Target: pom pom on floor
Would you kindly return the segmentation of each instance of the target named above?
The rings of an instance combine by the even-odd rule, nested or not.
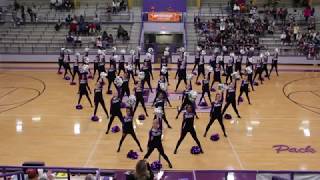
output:
[[[126,103],[122,102],[121,104],[121,108],[126,108],[127,107]]]
[[[210,92],[216,92],[216,89],[214,88],[209,89],[212,91]]]
[[[199,106],[204,107],[208,106],[207,102],[205,101],[203,101],[199,103]]]
[[[196,81],[196,85],[199,85],[197,86],[201,85],[201,82],[200,81]]]
[[[138,117],[139,120],[145,120],[145,118],[146,118],[144,114],[140,114]]]
[[[112,94],[112,90],[108,90],[110,91],[107,91],[107,94]]]
[[[132,150],[130,150],[127,154],[127,158],[132,159],[133,160],[138,159],[139,156],[138,153]]]
[[[89,79],[93,79],[93,76],[91,75],[88,76]]]
[[[258,82],[254,82],[254,86],[259,86],[259,83]]]
[[[76,83],[74,82],[70,82],[70,85],[76,85]]]
[[[116,133],[120,131],[120,127],[116,125],[117,126],[113,126],[111,130],[113,132],[111,133]]]
[[[69,76],[65,76],[64,79],[66,80],[70,80],[70,77]]]
[[[211,141],[218,141],[220,139],[219,134],[215,133],[217,134],[212,134],[210,138]]]
[[[92,116],[91,119],[93,121],[99,121],[99,117],[97,116]]]
[[[191,150],[191,154],[195,154],[194,155],[200,154],[201,150],[199,146],[192,146]]]
[[[226,114],[225,113],[224,118],[228,120],[232,119],[232,116],[230,114]]]
[[[76,105],[76,109],[79,110],[83,109],[83,106],[81,104],[77,104],[79,105]]]
[[[239,103],[242,103],[244,101],[242,96],[240,96],[239,99]]]
[[[58,71],[57,74],[59,74],[59,75],[63,73],[60,71]]]

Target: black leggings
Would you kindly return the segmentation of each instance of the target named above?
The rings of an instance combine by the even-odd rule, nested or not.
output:
[[[253,77],[253,75],[252,74],[248,74],[248,80],[250,84],[253,91],[254,91]]]
[[[64,67],[65,70],[64,75],[64,79],[66,77],[67,73],[67,71],[69,71],[72,77],[73,75],[73,74],[71,70],[71,68],[69,64],[65,64]]]
[[[108,87],[107,92],[109,92],[111,87],[112,82],[113,83],[117,90],[117,87],[114,82],[114,78],[108,78]]]
[[[209,130],[211,126],[214,122],[216,119],[217,119],[219,123],[224,134],[225,135],[226,135],[225,128],[223,121],[222,114],[217,114],[219,115],[214,115],[210,116],[210,120],[206,128],[204,136],[206,136],[206,135]]]
[[[199,66],[200,58],[196,58],[194,64],[194,68],[193,66],[192,73],[194,71],[197,66]]]
[[[135,142],[136,142],[140,149],[141,150],[142,150],[141,145],[134,131],[133,132],[125,133],[123,131],[122,136],[119,143],[118,152],[120,151],[122,144],[127,135],[130,134],[133,138]]]
[[[79,79],[80,76],[80,72],[79,69],[77,69],[73,68],[72,81],[73,83],[74,81],[74,79],[77,73]]]
[[[278,76],[279,76],[278,71],[278,65],[274,63],[273,63],[270,70],[269,77],[271,74],[271,72],[273,71],[274,67],[277,75]]]
[[[189,102],[185,100],[184,100],[179,110],[178,109],[178,113],[176,117],[176,119],[179,115],[184,109],[187,105],[191,105],[193,109],[194,114],[195,112],[196,117],[198,117],[195,109],[195,105],[190,103],[191,102]],[[186,98],[188,98],[187,96]]]
[[[59,68],[58,67],[58,72],[60,72],[62,67],[63,67],[63,62],[59,60],[58,62]]]
[[[134,64],[134,71],[136,75],[137,73],[136,71],[138,68],[139,72],[141,68],[140,66],[140,62],[139,61],[141,60],[136,60]]]
[[[186,86],[187,84],[186,74],[184,73],[180,75],[179,74],[178,81],[178,82],[176,86],[176,91],[178,89],[179,85],[183,79],[184,82]]]
[[[167,155],[165,154],[162,143],[155,145],[151,144],[153,145],[148,145],[148,149],[146,155],[145,153],[144,159],[147,159],[151,154],[154,150],[155,149],[157,149],[161,156],[166,160],[168,164],[172,164],[171,163]]]
[[[123,87],[121,88],[120,97],[121,101],[122,99],[126,94],[129,98],[130,95],[130,92],[129,87]]]
[[[134,114],[138,106],[139,102],[140,102],[146,114],[147,115],[148,115],[145,104],[143,97],[141,97],[137,96],[136,99],[136,103],[134,108],[134,112],[133,110]]]
[[[258,77],[261,83],[262,84],[263,84],[262,73],[262,68],[258,68],[260,69],[257,69],[254,76],[253,80],[254,82],[258,74],[260,76]]]
[[[134,72],[132,71],[127,71],[127,72],[129,76],[128,77],[130,80],[130,75],[132,77],[134,82],[136,82],[134,75]]]
[[[82,97],[84,94],[86,96],[91,106],[92,106],[92,104],[91,100],[87,91],[83,93],[80,92],[79,99],[78,100],[78,104],[80,104]]]
[[[164,111],[164,108],[163,111],[162,120],[164,120],[164,121],[167,125],[170,129],[171,127],[166,117],[166,115]],[[155,120],[157,118],[155,114],[153,119]]]
[[[109,121],[107,129],[107,133],[108,133],[110,129],[114,119],[116,116],[120,119],[121,122],[123,122],[123,116],[121,111],[119,109],[119,112],[112,113],[111,111],[111,116]]]
[[[212,88],[215,82],[217,82],[221,84],[221,77],[220,77],[218,78],[217,78],[212,81],[211,88]]]
[[[202,148],[199,140],[198,140],[196,132],[194,128],[190,128],[192,129],[182,129],[181,134],[176,146],[175,151],[177,151],[180,145],[187,134],[188,133],[190,133],[192,137],[197,144],[200,148],[202,151]]]
[[[119,65],[118,77],[120,74],[122,70],[125,74],[125,70],[124,63],[122,64],[121,62]]]
[[[101,104],[101,105],[107,116],[108,118],[109,116],[109,115],[105,105],[105,103],[102,97],[100,97],[96,99],[94,103],[95,105],[94,112],[94,116],[96,116],[97,109],[99,104]]]
[[[234,99],[230,100],[227,100],[227,101],[223,109],[222,116],[224,114],[226,110],[229,106],[231,104],[234,110],[238,116],[240,116],[237,109],[236,104],[236,100]]]
[[[199,104],[201,102],[204,97],[205,93],[207,93],[211,104],[211,101],[212,103],[211,98],[210,90],[203,90],[202,93],[201,97],[199,101]]]
[[[145,83],[146,81],[148,85],[151,92],[153,92],[152,88],[151,83],[150,77],[145,79],[142,81],[142,87],[145,87]]]
[[[269,74],[268,70],[267,65],[263,65],[263,70],[261,70],[265,72],[265,78],[266,76],[269,80],[270,78],[269,79]]]
[[[240,97],[241,97],[243,93],[245,93],[249,104],[251,104],[249,96],[249,90],[247,89],[240,88],[240,92],[238,98],[238,105],[239,103]]]
[[[204,64],[200,65],[198,65],[198,72],[197,76],[196,81],[198,81],[198,79],[201,73],[202,74],[204,79],[205,77],[205,73]]]
[[[95,75],[98,70],[98,63],[94,63],[94,72],[93,77],[95,77]]]

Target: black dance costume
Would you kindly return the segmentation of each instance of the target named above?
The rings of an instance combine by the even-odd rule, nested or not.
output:
[[[221,82],[221,70],[220,65],[218,66],[214,69],[214,76],[211,86],[212,89],[214,84],[216,82],[222,83]]]
[[[101,78],[97,83],[95,88],[94,91],[94,106],[95,104],[94,112],[94,116],[96,116],[97,109],[100,103],[102,107],[107,116],[108,119],[109,117],[109,115],[107,110],[105,104],[103,96],[103,92],[102,92],[103,90],[104,82]]]
[[[162,79],[158,80],[158,83],[156,91],[156,95],[153,102],[154,103],[159,96],[161,94],[162,94],[170,106],[171,108],[171,104],[169,100],[167,92],[161,89],[160,86],[161,83],[166,83],[166,81],[164,80],[160,80]]]
[[[222,115],[223,115],[229,106],[231,104],[239,119],[240,118],[241,118],[238,112],[236,105],[236,82],[233,82],[235,83],[231,85],[233,86],[229,86],[227,90],[226,97],[226,103],[223,109]]]
[[[69,53],[67,56],[67,59],[63,59],[65,60],[64,63],[64,71],[65,69],[64,75],[64,79],[66,77],[67,73],[68,70],[70,73],[72,77],[73,75],[73,74],[71,70],[70,63],[71,61]]]
[[[257,61],[256,65],[255,74],[253,80],[254,82],[258,74],[260,76],[258,77],[261,83],[262,84],[263,84],[262,71],[262,63],[260,57]]]
[[[225,137],[227,137],[224,124],[223,122],[222,111],[221,113],[223,102],[223,93],[221,96],[221,100],[217,101],[214,101],[212,104],[210,112],[210,120],[206,128],[204,135],[205,138],[211,126],[214,122],[217,119],[220,125]]]
[[[270,76],[272,71],[273,71],[274,68],[278,77],[279,76],[278,71],[278,55],[276,54],[272,59],[272,64],[269,75]]]
[[[133,115],[131,111],[130,114],[131,115],[128,115],[123,118],[122,125],[122,136],[120,140],[119,145],[117,152],[120,152],[121,147],[124,140],[129,133],[133,138],[139,147],[140,151],[143,152],[142,148],[141,147],[140,143],[135,133],[133,126]]]
[[[119,62],[118,73],[118,77],[120,75],[121,71],[125,72],[125,56],[123,55],[121,55]]]
[[[130,81],[130,76],[132,76],[133,80],[133,82],[136,82],[134,75],[133,67],[134,59],[134,55],[131,56],[131,61],[128,61],[127,66],[130,66],[130,68],[126,68],[126,72],[128,73],[129,79]]]
[[[179,74],[179,73],[181,69],[182,62],[184,61],[183,55],[179,57],[177,63],[177,70],[175,76],[175,80]]]
[[[99,72],[99,68],[98,68],[100,60],[100,56],[101,55],[97,54],[94,60],[94,68],[93,72],[94,70],[93,77],[94,78],[97,71],[98,71],[99,75],[100,73]]]
[[[72,81],[71,81],[73,84],[75,77],[75,75],[78,75],[78,78],[80,78],[79,63],[79,57],[76,57],[75,61],[73,63],[73,68]]]
[[[115,117],[117,116],[120,120],[121,122],[125,121],[122,119],[124,119],[121,111],[121,103],[122,103],[120,98],[116,96],[112,97],[110,104],[111,104],[110,107],[110,111],[111,115],[108,125],[107,129],[106,134],[108,134],[112,124]]]
[[[181,134],[176,146],[175,151],[174,149],[174,154],[176,154],[179,147],[181,143],[187,134],[188,133],[190,133],[192,137],[199,147],[200,148],[200,152],[203,153],[203,151],[199,140],[198,140],[196,132],[194,128],[194,118],[195,114],[192,112],[185,112],[183,115],[183,120],[181,130]]]
[[[200,75],[201,73],[205,79],[205,64],[204,55],[201,55],[200,60],[198,63],[198,71],[196,80],[197,82]]]
[[[153,72],[151,59],[146,58],[144,61],[144,64],[146,61],[147,67],[151,76],[152,80],[154,80],[153,74],[152,70]]]
[[[263,62],[262,71],[266,72],[265,73],[265,76],[263,77],[267,77],[270,81],[269,75],[268,66],[268,56],[265,55],[263,58]]]
[[[185,85],[187,85],[187,81],[186,77],[187,75],[186,71],[187,67],[185,66],[187,66],[186,61],[183,60],[181,63],[180,68],[178,70],[178,83],[177,83],[175,91],[177,91],[178,88],[181,81],[184,80]]]
[[[208,77],[209,78],[202,80],[202,93],[201,97],[199,101],[199,105],[200,103],[204,97],[204,96],[206,92],[208,96],[211,104],[212,101],[211,100],[210,88],[209,87],[210,80],[209,76],[210,78],[210,74],[209,72]]]
[[[243,93],[245,93],[249,104],[251,104],[249,96],[249,81],[245,79],[243,80],[242,80],[240,88],[240,92],[238,98],[238,104],[239,106],[239,101],[241,96],[242,96]]]
[[[91,95],[91,91],[90,88],[88,84],[88,79],[87,74],[89,73],[85,72],[83,72],[80,74],[79,83],[79,93],[78,106],[80,103],[83,95],[85,95],[86,96],[92,108],[92,103],[90,98],[89,96],[88,89]]]
[[[196,118],[200,118],[197,116],[196,109],[195,111],[196,107],[195,102],[192,102],[189,98],[189,92],[193,89],[188,89],[190,90],[185,90],[183,94],[182,100],[182,104],[179,110],[178,111],[178,115],[177,113],[176,118],[177,120],[179,115],[185,108],[186,107],[188,106],[186,105],[191,105],[193,109],[193,113],[195,113],[196,117]]]
[[[136,87],[134,89],[135,94],[136,98],[136,102],[133,113],[135,113],[139,103],[141,103],[142,106],[146,114],[147,117],[148,115],[145,104],[143,95],[144,87],[143,89],[142,85],[136,85]]]
[[[235,72],[239,72],[239,73],[242,78],[242,64],[243,56],[241,55],[237,57],[235,64]]]
[[[65,56],[64,51],[60,51],[60,54],[58,60],[58,64],[59,68],[58,69],[58,73],[61,73],[61,67],[65,66],[64,65],[64,60]]]
[[[134,71],[136,75],[137,73],[137,68],[140,72],[140,51],[137,51],[137,52],[134,59]]]
[[[147,152],[144,157],[144,159],[147,159],[151,154],[154,150],[155,149],[157,149],[162,157],[166,160],[169,165],[170,168],[172,168],[172,165],[167,155],[165,154],[164,149],[163,147],[161,138],[162,134],[162,129],[156,129],[152,128],[149,132],[148,148]]]
[[[129,83],[129,78],[125,76],[122,78],[122,82],[123,81],[121,88],[120,95],[121,101],[126,94],[129,98],[130,94]]]
[[[153,106],[156,108],[162,107],[161,108],[163,112],[161,120],[162,118],[166,124],[167,124],[168,128],[172,128],[169,123],[166,117],[165,108],[164,109],[165,103],[165,102],[164,98],[159,98],[161,97],[157,98],[153,103]],[[154,115],[154,119],[158,118],[156,117],[158,116]]]
[[[192,72],[194,72],[195,68],[198,66],[199,69],[199,64],[201,56],[201,51],[197,51],[199,52],[196,52],[195,57],[194,68],[193,66]]]
[[[108,78],[108,86],[107,93],[109,93],[110,95],[111,86],[112,82],[115,86],[117,90],[117,87],[114,82],[114,81],[116,77],[116,69],[114,67],[116,66],[112,66],[108,69],[107,73],[108,75],[107,80]]]
[[[98,65],[97,69],[98,67],[98,74],[99,72],[98,77],[97,82],[100,78],[101,71],[102,72],[106,72],[105,65],[105,56],[103,56],[103,57],[99,59]]]
[[[232,82],[232,76],[231,76],[233,72],[233,64],[234,62],[233,57],[230,57],[230,58],[227,65],[226,66],[226,79],[225,83],[228,84],[228,81],[230,77],[230,82]]]
[[[143,80],[142,81],[142,85],[144,89],[145,85],[145,83],[146,81],[149,87],[149,89],[152,93],[153,92],[151,84],[151,81],[150,76],[152,76],[152,74],[148,66],[144,66],[143,65],[142,70],[144,72],[144,76],[145,75]]]
[[[248,75],[247,80],[250,84],[252,89],[252,91],[254,91],[254,87],[253,76],[253,71],[249,72],[247,72],[247,77]]]
[[[223,74],[225,74],[225,66],[224,59],[224,55],[222,55],[221,58],[220,57],[218,64],[219,62],[220,67],[223,71]]]

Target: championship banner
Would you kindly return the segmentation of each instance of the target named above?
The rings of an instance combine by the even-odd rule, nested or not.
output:
[[[155,22],[180,22],[181,20],[182,13],[181,15],[181,13],[169,12],[149,12],[148,15],[148,21]]]

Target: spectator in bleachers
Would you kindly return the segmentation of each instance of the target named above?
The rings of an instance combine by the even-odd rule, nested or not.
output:
[[[312,10],[310,6],[307,6],[304,10],[303,14],[304,12],[305,21],[308,22],[308,20],[312,13]]]
[[[74,47],[77,47],[78,44],[80,48],[81,46],[82,48],[82,41],[80,36],[78,35],[77,35],[74,41]]]
[[[65,19],[65,21],[66,25],[70,25],[73,20],[73,19],[69,13],[68,15]]]
[[[25,24],[26,20],[25,11],[25,9],[23,5],[22,4],[20,8],[21,14],[22,23]]]
[[[117,2],[114,0],[112,2],[112,12],[113,14],[117,13]]]
[[[30,17],[30,21],[32,22],[36,21],[34,19],[33,13],[31,7],[29,7],[28,6],[27,11]]]
[[[73,6],[70,0],[65,0],[64,3],[64,7],[67,11],[68,10],[72,9]]]
[[[32,8],[32,13],[33,19],[34,21],[32,22],[37,22],[37,17],[36,6],[37,5],[33,4],[31,10]]]
[[[15,0],[14,3],[14,10],[17,11],[18,11],[19,7],[20,9],[20,4]]]
[[[2,7],[0,7],[0,21],[2,21],[2,17],[3,11]]]
[[[102,50],[103,49],[102,40],[101,36],[98,36],[96,39],[96,44],[95,44],[97,48]]]
[[[70,28],[70,32],[75,33],[79,32],[77,31],[77,27],[78,23],[76,19],[74,18],[71,23],[70,26],[69,30]]]
[[[139,160],[136,165],[135,171],[133,172],[129,172],[126,177],[126,180],[152,180],[154,179],[154,175],[148,162],[144,160]]]
[[[117,31],[117,37],[118,39],[122,38],[124,40],[129,40],[129,36],[127,31],[120,25],[119,24]]]
[[[126,8],[127,8],[124,0],[122,0],[118,3],[120,3],[120,11],[124,10],[125,12]]]
[[[101,31],[100,18],[99,19],[98,14],[95,14],[95,16],[93,20],[94,25],[95,23],[95,28],[96,32],[100,32]]]
[[[108,41],[109,45],[112,46],[114,42],[114,39],[112,34],[109,34]]]
[[[81,34],[85,34],[86,32],[86,25],[83,15],[80,15],[80,17],[78,25],[79,26],[78,33]]]
[[[70,31],[66,37],[67,44],[68,43],[73,44],[74,42],[74,38],[71,33]]]
[[[62,25],[61,20],[60,22],[60,18],[57,23],[55,25],[55,30],[58,31],[61,29]]]

